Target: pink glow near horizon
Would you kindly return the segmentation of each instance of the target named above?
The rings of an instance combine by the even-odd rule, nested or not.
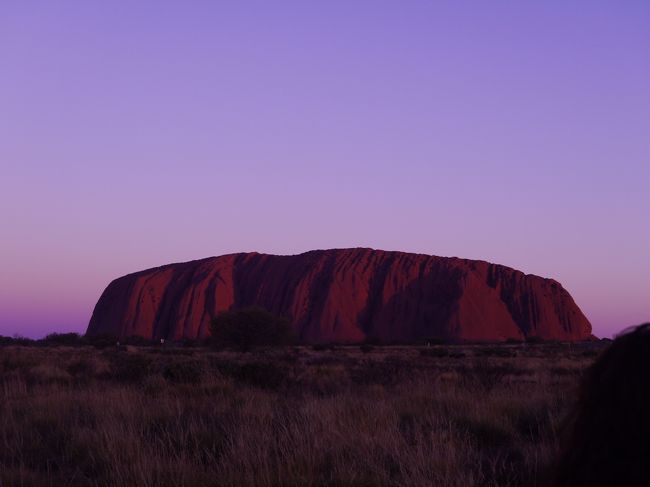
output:
[[[97,298],[112,278],[147,267],[239,251],[291,254],[317,248],[368,247],[488,260],[561,281],[591,321],[597,336],[609,336],[628,326],[650,320],[650,242],[648,188],[650,181],[650,5],[643,2],[545,2],[541,5],[437,3],[327,2],[319,6],[293,2],[266,4],[110,2],[102,6],[74,1],[30,7],[22,1],[0,6],[0,222],[0,335],[40,336],[53,331],[84,331]]]

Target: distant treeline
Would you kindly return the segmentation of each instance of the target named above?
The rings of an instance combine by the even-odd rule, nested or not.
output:
[[[19,336],[9,337],[0,335],[0,346],[31,346],[35,347],[42,346],[93,346],[100,349],[112,346],[137,346],[141,347],[166,345],[183,346],[210,346],[210,339],[202,340],[194,340],[188,339],[184,340],[172,341],[149,339],[139,336],[120,337],[110,334],[82,335],[72,332],[67,333],[52,333],[40,339],[33,339]]]
[[[318,351],[332,350],[338,347],[352,345],[372,347],[391,346],[415,346],[434,347],[454,345],[498,345],[509,346],[518,345],[555,344],[563,342],[547,341],[535,337],[524,341],[509,340],[505,342],[488,343],[484,342],[454,342],[436,338],[426,338],[416,341],[407,342],[403,341],[384,341],[377,339],[368,339],[359,343],[311,343],[298,340],[291,343],[270,344],[255,344],[251,347],[246,343],[223,340],[216,341],[211,337],[203,339],[185,339],[173,341],[156,339],[148,339],[137,335],[121,338],[112,334],[83,335],[72,333],[52,333],[41,339],[33,339],[19,336],[9,337],[0,335],[0,346],[25,346],[30,347],[49,346],[93,346],[100,349],[117,346],[127,346],[150,347],[159,346],[228,348],[247,349],[260,347],[264,348],[287,345],[308,345]],[[610,338],[600,339],[600,342],[611,342]],[[599,342],[594,340],[594,344]]]
[[[21,337],[0,337],[0,345],[40,346],[94,346],[101,349],[110,346],[184,346],[188,347],[205,346],[221,349],[234,349],[246,351],[256,348],[270,348],[297,345],[311,345],[318,350],[326,350],[338,346],[352,345],[377,346],[422,346],[431,347],[443,345],[470,345],[474,343],[454,341],[435,336],[425,337],[416,341],[383,341],[379,338],[371,337],[360,343],[314,343],[306,342],[295,335],[289,319],[272,313],[261,307],[249,307],[244,309],[220,312],[211,322],[211,337],[200,339],[185,339],[174,341],[167,341],[160,339],[148,339],[140,336],[120,337],[109,334],[81,335],[77,333],[51,333],[44,338],[37,340]],[[545,341],[538,337],[529,337],[524,340],[510,340],[494,343],[502,345],[558,343],[554,341]],[[485,345],[490,343],[477,342],[476,345]]]
[[[117,337],[110,335],[85,336],[72,332],[67,333],[52,333],[40,339],[35,339],[19,336],[9,337],[0,335],[0,346],[75,346],[98,345],[115,345],[120,341]]]

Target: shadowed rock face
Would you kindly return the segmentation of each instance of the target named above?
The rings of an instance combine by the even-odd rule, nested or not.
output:
[[[565,289],[556,281],[522,273],[510,268],[481,261],[366,249],[314,250],[296,256],[279,256],[254,253],[232,254],[184,263],[172,264],[131,274],[117,279],[108,286],[97,303],[88,327],[88,334],[110,333],[121,336],[139,335],[148,338],[174,339],[204,337],[208,335],[211,319],[220,311],[256,305],[290,318],[302,340],[313,342],[357,342],[369,338],[391,341],[409,341],[427,337],[437,337],[453,340],[476,340],[495,341],[528,337],[562,340],[583,340],[591,337],[591,325]]]

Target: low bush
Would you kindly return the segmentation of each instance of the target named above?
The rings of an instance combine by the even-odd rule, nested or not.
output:
[[[475,349],[474,354],[479,357],[498,357],[502,358],[515,357],[517,356],[517,351],[511,347],[497,346],[488,346]]]
[[[103,349],[114,346],[119,342],[119,338],[117,336],[110,334],[97,334],[93,335],[85,335],[83,339],[84,343],[93,346],[98,349]]]
[[[14,337],[0,336],[0,346],[30,346],[35,344],[35,341],[31,339],[25,337],[15,336]]]
[[[82,344],[81,336],[77,333],[50,333],[42,340],[42,344],[50,346],[58,346],[62,345],[71,346],[76,346]]]
[[[123,345],[140,346],[150,346],[156,343],[154,340],[148,339],[138,335],[132,335],[130,336],[118,341]]]
[[[266,346],[285,346],[294,343],[295,337],[289,321],[285,318],[273,314],[263,308],[251,307],[235,311],[226,311],[219,314],[212,322],[211,331],[213,344],[219,347],[232,347],[242,351],[247,351],[255,347]]]

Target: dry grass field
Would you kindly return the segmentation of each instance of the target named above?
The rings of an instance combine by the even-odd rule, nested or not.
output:
[[[558,448],[562,422],[574,400],[580,373],[594,360],[602,345],[595,343],[578,345],[559,344],[408,347],[300,347],[242,353],[197,348],[109,347],[101,350],[91,347],[0,347],[0,486],[40,485],[237,486],[367,485],[372,486],[544,486]]]

